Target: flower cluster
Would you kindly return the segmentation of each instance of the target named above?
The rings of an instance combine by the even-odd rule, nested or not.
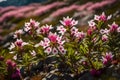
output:
[[[20,70],[16,68],[16,63],[10,60],[8,60],[6,61],[8,74],[10,77],[10,79],[20,79]]]
[[[11,46],[9,47],[10,53],[12,52],[15,54],[11,54],[13,58],[17,63],[19,65],[24,64],[24,66],[27,66],[26,71],[31,72],[29,71],[32,66],[33,65],[43,61],[43,71],[47,71],[48,70],[48,66],[47,65],[52,63],[46,63],[47,58],[52,56],[56,58],[54,68],[57,68],[61,67],[61,64],[69,69],[69,73],[70,72],[75,75],[78,74],[82,73],[84,71],[89,71],[92,75],[93,76],[98,76],[102,74],[101,68],[102,69],[111,66],[113,61],[119,61],[120,51],[120,38],[119,40],[120,34],[120,28],[118,24],[114,22],[110,25],[108,23],[111,16],[106,16],[104,12],[100,15],[95,15],[93,20],[90,20],[88,23],[89,27],[86,31],[82,31],[76,26],[78,22],[72,18],[68,17],[64,17],[63,20],[60,20],[61,25],[60,23],[58,26],[54,27],[51,25],[45,25],[39,26],[40,23],[36,21],[31,19],[30,22],[25,23],[25,25],[24,30],[19,30],[14,33],[14,37],[16,41],[11,43]],[[13,64],[15,62],[7,61],[7,65],[10,66],[15,66],[17,65]],[[21,35],[25,32],[30,33],[28,34],[24,34],[27,36],[23,36]],[[16,70],[15,74],[18,75],[19,71]],[[27,41],[28,39],[28,42],[24,42],[24,40]],[[0,57],[0,60],[2,60],[2,57]],[[66,68],[65,69],[62,70],[66,70]],[[56,66],[57,63],[57,67]]]

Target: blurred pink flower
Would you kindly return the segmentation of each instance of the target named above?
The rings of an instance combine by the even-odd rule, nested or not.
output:
[[[20,35],[24,33],[25,32],[21,29],[16,31],[15,30],[14,36],[13,34],[14,38],[18,38]]]
[[[109,29],[111,33],[112,32],[113,32],[117,30],[118,26],[118,23],[117,25],[114,21],[112,24],[113,25],[107,25],[111,28]]]
[[[120,27],[118,27],[117,30],[117,32],[120,32]]]
[[[85,33],[81,31],[82,32],[77,32],[75,35],[75,36],[78,40],[82,40],[85,36],[86,34]]]
[[[87,10],[92,10],[100,8],[113,3],[118,0],[104,0],[100,2],[92,3],[94,4],[88,7],[87,6]]]
[[[103,36],[102,34],[102,41],[108,41],[108,36],[104,34]]]
[[[107,52],[102,58],[102,61],[104,65],[107,65],[109,61],[110,62],[112,60],[113,56],[111,52]]]
[[[52,9],[53,8],[61,6],[65,4],[66,3],[60,2],[54,2],[54,3],[43,6],[39,7],[38,9],[33,12],[33,15],[37,16],[35,15],[40,15]]]

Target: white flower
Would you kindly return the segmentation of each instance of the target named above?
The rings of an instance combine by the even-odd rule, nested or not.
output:
[[[61,46],[58,46],[58,50],[63,54],[67,53],[66,52],[66,51],[63,46],[59,45]]]
[[[25,28],[24,26],[24,31],[28,32],[31,28],[31,27],[26,26]]]
[[[91,20],[89,21],[88,22],[89,26],[92,27],[96,25],[94,21],[95,20]]]
[[[53,54],[57,54],[58,52],[58,50],[54,47],[52,51]]]
[[[50,42],[51,41],[47,38],[44,38],[44,42],[49,44]]]
[[[58,30],[60,34],[64,35],[64,34],[66,31],[66,29],[62,26],[58,26],[57,29]]]
[[[106,29],[101,29],[100,32],[102,34],[107,34],[108,35],[110,30],[109,30],[105,28]]]
[[[78,31],[79,30],[75,27],[72,27],[71,30],[71,34],[75,35]]]
[[[41,46],[45,49],[45,48],[49,46],[49,43],[45,42],[46,41],[42,41],[38,44]]]
[[[19,35],[24,33],[22,29],[15,31],[14,36],[13,34],[14,38],[18,38],[18,34]]]
[[[50,54],[52,50],[51,46],[50,48],[49,46],[48,48],[46,48],[44,52],[48,54]]]
[[[117,32],[120,32],[120,27],[118,27],[117,30]]]
[[[99,21],[100,17],[101,16],[95,15],[94,17],[94,21],[95,20]]]

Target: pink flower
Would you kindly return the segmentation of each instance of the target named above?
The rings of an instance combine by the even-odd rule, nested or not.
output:
[[[108,40],[108,36],[104,34],[103,36],[102,34],[102,41],[107,41]]]
[[[92,35],[93,31],[90,27],[87,31],[87,35],[89,36]]]
[[[67,27],[71,27],[78,24],[78,21],[76,21],[71,18],[70,19],[67,15],[66,19],[64,16],[63,21],[60,21],[62,25],[66,26]]]
[[[107,53],[106,54],[104,57],[108,60],[112,60],[113,56],[111,52]]]
[[[106,21],[107,19],[107,17],[104,12],[100,15],[100,18],[98,18],[102,21]]]
[[[108,52],[102,57],[102,61],[104,65],[108,64],[108,62],[110,62],[112,60],[113,56],[111,52]]]
[[[9,59],[6,61],[6,64],[9,65],[7,66],[11,68],[16,67],[16,63]]]
[[[48,34],[51,29],[53,28],[52,25],[49,25],[45,24],[47,25],[40,27],[42,28],[37,29],[37,33],[40,34]]]
[[[49,39],[52,43],[56,43],[57,41],[57,37],[59,36],[55,33],[49,33],[48,37]]]
[[[20,48],[24,47],[22,46],[29,44],[27,43],[22,41],[22,39],[18,39],[15,41],[15,45]]]
[[[65,35],[63,34],[67,31],[66,30],[62,25],[60,26],[58,26],[57,29],[61,35]]]
[[[110,32],[113,32],[117,30],[118,26],[114,21],[112,24],[113,25],[108,25],[110,28]]]

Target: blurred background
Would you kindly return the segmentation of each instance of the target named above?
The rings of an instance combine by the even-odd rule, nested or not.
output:
[[[14,31],[18,29],[22,29],[24,25],[25,22],[29,21],[29,19],[34,19],[38,21],[39,21],[41,26],[45,24],[51,24],[54,26],[60,25],[59,24],[59,20],[60,20],[64,17],[68,16],[72,17],[77,20],[79,21],[79,22],[78,26],[83,30],[85,30],[88,24],[87,23],[89,20],[93,18],[95,14],[100,14],[103,12],[104,12],[108,15],[112,14],[113,15],[113,19],[112,20],[116,21],[117,24],[120,24],[120,0],[0,0],[0,46],[5,47],[9,45],[7,43],[13,39],[12,36]]]

